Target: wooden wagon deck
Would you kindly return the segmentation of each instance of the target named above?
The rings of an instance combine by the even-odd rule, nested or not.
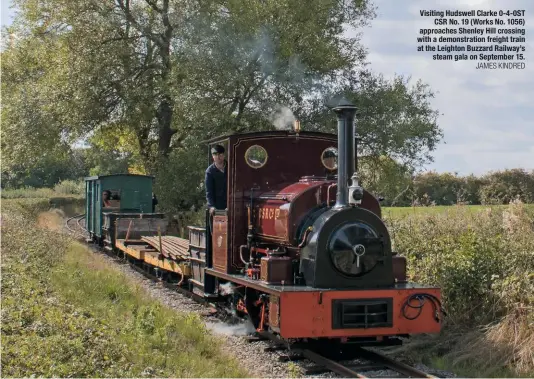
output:
[[[150,219],[141,220],[117,219],[117,235],[122,236],[115,240],[115,247],[130,257],[163,270],[176,273],[188,278],[189,283],[198,289],[203,289],[205,262],[205,228],[189,226],[189,239],[166,235],[164,225],[160,220]]]
[[[187,263],[190,257],[189,252],[189,241],[175,236],[162,236],[161,239],[157,236],[141,236],[140,239],[131,240],[117,239],[116,244],[117,248],[135,259],[144,261],[149,264],[159,268],[188,276],[190,275],[190,267]]]

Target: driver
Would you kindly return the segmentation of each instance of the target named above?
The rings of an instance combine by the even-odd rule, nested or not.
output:
[[[209,166],[206,170],[205,175],[206,198],[210,214],[212,216],[215,210],[224,210],[227,206],[227,162],[224,155],[225,151],[224,147],[220,145],[216,145],[212,147],[211,152],[214,163]]]

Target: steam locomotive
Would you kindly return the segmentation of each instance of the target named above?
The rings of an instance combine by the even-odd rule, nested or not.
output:
[[[213,144],[226,146],[228,166],[227,209],[210,215],[206,210],[205,227],[189,226],[189,241],[166,235],[164,215],[147,211],[151,187],[143,177],[144,189],[145,207],[136,213],[131,204],[127,210],[119,208],[105,211],[97,200],[88,205],[86,224],[91,222],[90,217],[102,217],[102,229],[90,231],[92,241],[169,275],[180,275],[180,283],[196,294],[214,301],[230,303],[237,313],[249,317],[257,331],[270,331],[285,339],[389,344],[401,336],[440,332],[442,314],[440,289],[408,282],[406,278],[406,260],[392,251],[391,238],[382,219],[379,201],[370,193],[361,187],[355,170],[356,156],[354,125],[355,106],[343,98],[334,109],[338,122],[338,135],[301,131],[297,121],[293,131],[271,131],[223,136],[207,141],[209,151]],[[88,188],[93,196],[105,188],[101,185],[95,190],[98,177],[88,178]],[[116,187],[128,181],[121,179]]]

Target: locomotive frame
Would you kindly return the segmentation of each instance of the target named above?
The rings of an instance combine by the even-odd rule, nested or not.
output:
[[[106,241],[108,248],[169,273],[181,275],[180,284],[187,286],[191,292],[216,302],[230,303],[240,315],[249,317],[258,332],[271,331],[286,339],[311,340],[340,343],[380,344],[399,343],[396,337],[424,333],[438,333],[441,328],[442,307],[440,288],[406,282],[406,259],[391,251],[391,240],[382,219],[379,201],[359,185],[355,170],[356,164],[354,125],[355,107],[343,98],[334,110],[338,116],[338,134],[296,131],[274,131],[227,135],[206,141],[209,151],[212,144],[226,144],[228,171],[227,209],[216,211],[212,217],[206,209],[205,227],[189,226],[189,241],[165,235],[146,224],[160,219],[159,214],[133,214],[106,213],[110,221]],[[336,173],[324,163],[322,158],[325,151],[339,151]],[[248,153],[257,147],[253,159]],[[142,219],[148,227],[139,226]],[[136,237],[130,239],[133,229]]]

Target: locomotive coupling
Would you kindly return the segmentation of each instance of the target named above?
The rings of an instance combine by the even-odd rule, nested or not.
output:
[[[355,172],[351,178],[352,182],[351,186],[349,188],[349,203],[358,205],[361,204],[363,197],[363,189],[360,185],[359,187],[358,178]]]

